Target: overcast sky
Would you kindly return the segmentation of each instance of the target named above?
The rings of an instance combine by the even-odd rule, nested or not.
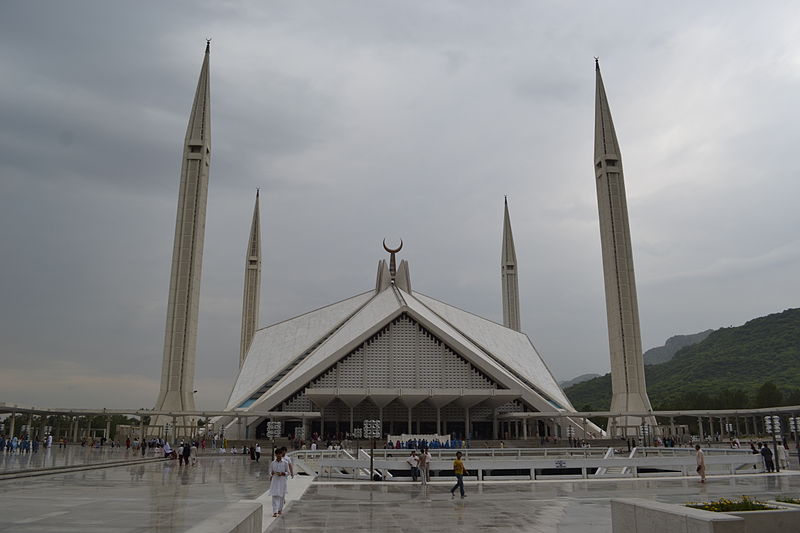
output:
[[[59,406],[153,407],[159,382],[182,142],[207,36],[211,37],[212,159],[202,284],[196,379],[198,408],[222,408],[237,372],[244,256],[256,187],[262,187],[263,272],[261,326],[269,324],[373,288],[383,237],[406,242],[400,257],[409,260],[414,289],[493,320],[502,321],[499,270],[503,195],[508,195],[519,263],[522,325],[558,379],[610,369],[593,167],[594,55],[599,56],[623,155],[644,348],[661,345],[668,336],[727,326],[799,305],[800,18],[796,2],[361,2],[3,2],[0,25],[0,401]]]

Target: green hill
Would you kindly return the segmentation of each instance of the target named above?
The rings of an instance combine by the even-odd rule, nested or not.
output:
[[[800,404],[800,309],[790,309],[782,312],[751,320],[741,326],[715,330],[701,342],[681,349],[667,362],[644,366],[648,391],[654,409],[677,409],[753,407]],[[610,407],[611,391],[610,373],[564,389],[576,409],[606,410]]]

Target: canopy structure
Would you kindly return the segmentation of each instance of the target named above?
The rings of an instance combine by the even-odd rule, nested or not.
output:
[[[459,438],[498,438],[498,417],[504,413],[545,412],[571,413],[574,409],[531,342],[525,334],[411,290],[408,262],[402,261],[398,269],[380,261],[376,289],[256,331],[226,407],[239,413],[320,412],[319,419],[305,418],[283,429],[289,435],[300,425],[308,433],[335,434],[351,432],[366,419],[381,419],[386,433],[427,433],[450,434]],[[241,438],[261,437],[268,416],[253,416]],[[532,419],[525,434],[548,434],[560,430]],[[598,435],[603,432],[593,424],[586,430]],[[575,421],[575,435],[587,428]],[[226,435],[237,429],[232,423]]]

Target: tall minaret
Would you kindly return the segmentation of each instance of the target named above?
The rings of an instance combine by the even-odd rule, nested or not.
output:
[[[504,209],[503,237],[501,257],[501,272],[502,292],[503,314],[503,323],[506,327],[520,332],[520,318],[519,295],[517,271],[517,261],[508,208],[507,198],[506,197]]]
[[[194,410],[193,393],[199,300],[210,160],[210,110],[209,65],[210,43],[207,44],[186,133],[182,161],[167,314],[161,387],[155,409],[175,411],[182,410]]]
[[[256,329],[258,325],[261,281],[261,253],[260,230],[259,199],[259,193],[257,189],[255,204],[246,253],[243,296],[243,302],[239,367],[243,365],[246,356]]]
[[[621,157],[620,151],[599,67],[596,60],[596,99],[594,160],[599,214],[612,378],[611,412],[646,412],[652,410],[646,391],[631,240]],[[613,434],[636,435],[631,427],[642,424],[642,419],[630,417],[611,418],[609,428]],[[654,418],[650,417],[645,421],[655,424]]]

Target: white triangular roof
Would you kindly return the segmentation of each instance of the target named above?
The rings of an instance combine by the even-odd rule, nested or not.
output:
[[[454,350],[503,386],[524,391],[523,398],[540,410],[574,410],[528,338],[523,334],[418,293],[410,293],[391,286],[378,293],[366,293],[286,322],[258,331],[229,401],[229,408],[236,407],[271,380],[285,372],[254,404],[270,410],[302,388],[402,313],[407,313],[444,340]],[[321,317],[309,321],[310,316],[326,311],[326,328],[319,324]],[[287,336],[293,337],[302,333],[303,342],[281,338]],[[315,333],[298,330],[316,324]],[[301,359],[304,352],[318,343],[311,352]],[[272,363],[263,359],[276,358]]]
[[[563,407],[569,409],[571,404],[542,358],[538,353],[527,335],[519,332],[419,293],[415,292],[413,296],[447,321],[485,351],[497,358],[506,366]]]
[[[269,380],[321,339],[341,325],[356,311],[369,301],[375,295],[373,290],[256,331],[245,360],[230,396],[226,409],[234,409]]]

